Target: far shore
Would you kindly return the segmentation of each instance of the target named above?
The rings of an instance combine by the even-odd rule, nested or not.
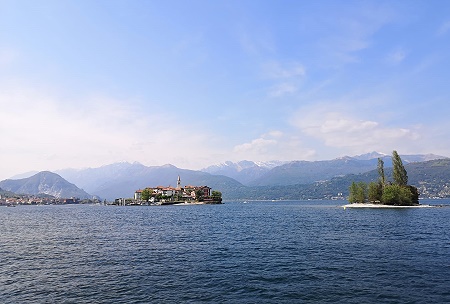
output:
[[[432,208],[437,207],[439,206],[429,205],[421,205],[423,204],[417,205],[407,206],[387,205],[379,204],[361,203],[352,203],[341,206],[345,209],[348,208]]]

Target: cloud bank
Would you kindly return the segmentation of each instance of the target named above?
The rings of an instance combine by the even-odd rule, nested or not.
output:
[[[185,123],[172,114],[159,111],[148,113],[140,106],[140,102],[135,100],[119,100],[102,96],[87,97],[83,100],[66,100],[50,93],[37,90],[25,90],[22,85],[21,88],[0,90],[0,106],[2,110],[0,129],[3,147],[0,151],[2,166],[2,177],[5,178],[19,172],[25,172],[31,170],[53,170],[70,167],[79,167],[98,166],[120,161],[137,161],[151,165],[159,165],[163,162],[199,168],[208,163],[210,155],[217,153],[209,148],[209,144],[214,137],[205,130],[201,130],[194,124]]]

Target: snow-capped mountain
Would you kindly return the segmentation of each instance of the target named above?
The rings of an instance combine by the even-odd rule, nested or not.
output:
[[[360,155],[357,155],[350,158],[353,158],[359,160],[369,160],[373,159],[382,158],[389,156],[390,158],[390,155],[380,152],[373,151],[373,152],[368,153]]]
[[[282,185],[305,184],[311,183],[322,180],[328,180],[334,177],[341,176],[348,174],[357,174],[366,172],[377,168],[378,158],[382,158],[384,162],[384,167],[391,167],[392,163],[391,156],[381,152],[375,152],[354,156],[345,156],[331,160],[315,161],[293,161],[289,162],[275,161],[263,163],[248,161],[233,162],[229,161],[202,169],[202,171],[217,175],[223,175],[234,179],[248,186],[261,186]],[[447,157],[431,154],[421,155],[400,155],[405,164],[439,159],[444,159]]]
[[[400,155],[401,159],[402,159],[403,163],[408,164],[406,163],[420,162],[441,159],[445,159],[448,157],[432,154],[415,154],[411,155]],[[386,161],[388,166],[390,166],[391,162],[391,155],[380,152],[374,152],[376,151],[368,153],[351,157],[345,156],[348,158],[359,160],[374,160],[380,158],[384,160],[386,166]]]
[[[227,161],[223,163],[217,165],[213,165],[203,169],[201,171],[216,175],[222,175],[230,177],[238,181],[243,184],[247,184],[252,181],[259,178],[267,172],[276,167],[284,164],[287,162],[279,161],[256,162],[250,161],[245,160],[243,161],[235,162]]]

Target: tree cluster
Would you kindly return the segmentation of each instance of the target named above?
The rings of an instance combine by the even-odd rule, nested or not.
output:
[[[211,199],[212,197],[213,201],[218,202],[222,202],[222,193],[219,191],[213,190],[211,194]]]
[[[408,179],[407,172],[398,153],[394,150],[392,154],[393,174],[393,182],[386,182],[384,171],[384,162],[380,157],[378,160],[378,168],[379,180],[376,182],[371,182],[368,184],[361,182],[357,183],[353,182],[350,187],[349,203],[364,203],[368,202],[373,203],[377,203],[389,205],[415,205],[419,203],[419,194],[417,188],[408,184]]]
[[[153,190],[149,188],[145,188],[143,191],[142,189],[141,198],[144,201],[149,201],[152,197],[157,201],[161,201],[159,200],[170,198],[160,193],[157,194],[153,192]]]

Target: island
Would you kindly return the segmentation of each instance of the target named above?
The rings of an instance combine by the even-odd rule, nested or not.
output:
[[[363,182],[358,183],[354,182],[351,185],[349,191],[349,204],[341,206],[345,208],[400,208],[423,207],[430,207],[432,206],[419,204],[419,193],[417,188],[411,185],[408,185],[408,179],[407,172],[398,153],[394,150],[392,153],[393,177],[393,181],[386,181],[384,170],[384,163],[382,159],[378,157],[378,163],[377,168],[379,177],[378,181],[367,184]]]
[[[214,190],[207,186],[195,186],[189,185],[181,187],[181,179],[178,175],[177,187],[165,186],[147,187],[143,189],[139,189],[135,191],[133,199],[117,198],[114,203],[116,205],[187,205],[210,204],[222,204],[222,192]]]

